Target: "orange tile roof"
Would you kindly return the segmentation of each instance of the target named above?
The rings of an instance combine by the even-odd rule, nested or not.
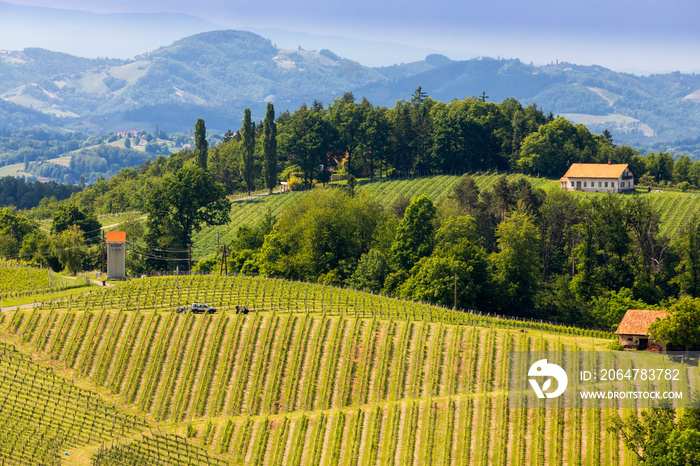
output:
[[[122,231],[108,231],[106,234],[106,242],[125,242],[126,240],[126,232]]]
[[[622,320],[614,334],[637,335],[647,335],[647,329],[655,320],[667,317],[669,313],[663,310],[628,310]]]
[[[566,181],[569,177],[576,178],[599,178],[616,179],[620,177],[628,166],[628,164],[605,164],[583,163],[574,163],[559,181]]]

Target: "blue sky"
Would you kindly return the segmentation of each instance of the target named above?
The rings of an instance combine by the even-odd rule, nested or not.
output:
[[[211,0],[186,1],[126,0],[3,0],[15,4],[80,10],[101,13],[150,13],[161,12],[182,13],[205,19],[221,27],[241,29],[275,29],[319,35],[345,37],[357,40],[390,42],[418,48],[443,51],[453,58],[465,58],[469,56],[499,56],[543,64],[557,60],[585,64],[597,64],[618,70],[654,72],[700,70],[700,28],[696,25],[700,15],[700,2],[693,0],[652,1],[648,0],[591,0],[575,2],[563,0],[511,0],[469,1],[361,0],[339,2],[267,0],[263,2]]]

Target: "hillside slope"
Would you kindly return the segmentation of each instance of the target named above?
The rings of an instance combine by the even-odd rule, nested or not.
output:
[[[217,238],[221,244],[231,244],[239,227],[243,225],[256,225],[268,210],[276,217],[306,192],[293,192],[240,201],[232,203],[231,223],[218,227],[205,227],[194,236],[195,246],[204,256],[215,250]],[[367,194],[378,202],[383,208],[388,208],[401,197],[410,198],[421,195],[426,195],[436,203],[445,200],[450,193],[453,185],[460,177],[455,175],[442,175],[438,176],[410,179],[381,181],[362,184],[358,190]],[[659,211],[661,216],[660,232],[673,240],[679,238],[683,227],[693,216],[700,213],[700,197],[694,193],[666,192],[662,193],[648,193],[640,192],[636,194],[647,198],[653,207]],[[544,178],[537,178],[516,174],[507,176],[509,183],[523,177],[530,182],[534,188],[551,189],[560,189],[557,181]],[[481,191],[488,189],[500,175],[494,172],[471,175]],[[599,194],[575,192],[579,196],[595,196]]]
[[[602,457],[616,464],[633,464],[617,438],[604,430],[612,410],[546,410],[509,406],[506,390],[509,351],[536,349],[604,349],[610,341],[588,331],[453,312],[446,309],[344,289],[272,279],[212,276],[208,277],[165,277],[135,280],[98,293],[87,294],[39,309],[0,314],[0,339],[12,341],[56,367],[62,376],[75,378],[146,421],[145,438],[122,439],[119,453],[126,456],[128,446],[137,451],[149,439],[154,460],[174,456],[173,445],[196,445],[231,462],[251,464],[427,464],[569,464],[580,458],[583,464],[595,464]],[[176,314],[171,306],[192,301],[205,301],[220,308],[215,315]],[[70,450],[70,456],[85,458],[88,451],[97,451],[94,443]],[[175,433],[190,437],[166,444],[162,436]],[[235,304],[255,310],[247,315],[234,313]]]

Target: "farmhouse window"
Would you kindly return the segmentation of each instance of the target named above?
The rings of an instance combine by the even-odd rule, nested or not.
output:
[[[613,187],[614,189],[615,185],[614,187],[614,182],[611,182],[611,187]]]
[[[605,186],[607,189],[608,185],[608,182],[605,182]]]
[[[584,181],[583,186],[586,187],[587,187],[587,183],[588,182]]]
[[[571,187],[574,187],[574,181],[569,182],[571,183]]]

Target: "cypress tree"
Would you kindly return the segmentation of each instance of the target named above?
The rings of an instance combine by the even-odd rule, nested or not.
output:
[[[198,164],[199,167],[206,171],[207,169],[207,161],[208,143],[206,139],[206,129],[204,120],[200,118],[196,121],[195,128],[195,154],[197,158]]]
[[[251,112],[249,108],[244,109],[244,118],[241,132],[243,143],[243,176],[249,195],[254,185],[254,159],[255,137],[255,129],[251,119]]]
[[[271,195],[277,183],[277,139],[276,141],[277,130],[275,121],[275,111],[272,103],[268,101],[263,128],[264,175],[266,185]]]

